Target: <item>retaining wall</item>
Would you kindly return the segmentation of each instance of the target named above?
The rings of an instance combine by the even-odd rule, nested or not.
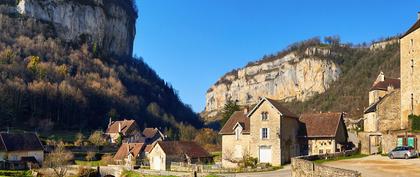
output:
[[[292,177],[361,177],[361,173],[357,171],[343,169],[331,167],[314,163],[313,160],[320,159],[320,158],[324,158],[327,156],[303,156],[299,157],[293,158],[292,157],[291,164]],[[345,153],[338,153],[340,154],[335,154],[332,156],[336,157],[339,155],[348,155]]]

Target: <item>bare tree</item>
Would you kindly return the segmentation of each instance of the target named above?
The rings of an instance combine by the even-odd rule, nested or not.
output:
[[[68,169],[67,165],[69,165],[71,160],[73,159],[73,155],[70,151],[66,150],[63,142],[61,142],[55,147],[54,151],[47,155],[44,161],[44,165],[50,168],[52,168],[56,176],[61,177],[62,177],[66,176]]]

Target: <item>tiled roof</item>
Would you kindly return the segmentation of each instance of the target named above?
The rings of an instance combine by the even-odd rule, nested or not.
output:
[[[143,149],[144,143],[123,143],[118,150],[114,157],[115,160],[123,160],[127,157],[129,153],[133,154],[134,157],[136,157],[141,153]]]
[[[145,128],[143,131],[143,136],[145,136],[147,138],[153,138],[159,130],[155,128]]]
[[[211,157],[211,155],[202,147],[196,143],[195,142],[185,141],[160,141],[156,143],[162,148],[166,155],[173,155],[171,156],[178,155],[186,155],[190,157],[190,158],[194,158]]]
[[[341,113],[315,113],[311,114],[302,114],[300,118],[299,119],[304,125],[304,131],[302,136],[313,137],[335,137],[341,120],[343,114]]]
[[[295,118],[299,118],[298,116],[282,105],[279,101],[267,98],[266,98],[277,110],[281,112],[281,114],[282,114],[287,117]]]
[[[420,20],[417,20],[415,24],[405,33],[400,37],[402,38],[413,32],[419,28],[420,28]]]
[[[43,146],[37,135],[33,133],[0,133],[0,151],[25,151],[40,150],[44,150]]]
[[[232,115],[222,128],[219,133],[220,134],[234,134],[234,126],[238,123],[240,123],[243,129],[243,133],[249,133],[250,131],[250,121],[249,119],[243,111],[237,111],[232,114]]]
[[[378,83],[374,84],[370,90],[386,90],[384,91],[388,90],[388,86],[392,86],[395,89],[399,89],[400,87],[400,79],[389,78],[385,78],[384,81],[376,82]]]
[[[109,133],[119,133],[119,123],[121,126],[121,133],[126,134],[129,129],[133,126],[137,126],[135,120],[124,120],[120,121],[115,121],[111,122],[111,123],[108,127],[106,132]]]
[[[148,153],[150,153],[152,150],[154,146],[154,144],[150,144],[146,146],[144,151]]]

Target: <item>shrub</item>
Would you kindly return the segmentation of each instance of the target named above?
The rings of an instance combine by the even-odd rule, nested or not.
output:
[[[420,116],[416,115],[409,115],[409,119],[411,122],[411,127],[413,131],[420,131]]]

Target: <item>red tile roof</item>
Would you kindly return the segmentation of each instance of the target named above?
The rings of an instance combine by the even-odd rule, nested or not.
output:
[[[136,120],[124,120],[120,121],[115,121],[111,122],[111,123],[108,127],[106,133],[119,133],[119,123],[121,126],[121,133],[126,134],[128,130],[134,126],[138,126],[137,125],[135,121]]]
[[[234,129],[236,124],[239,123],[240,123],[241,126],[243,126],[243,133],[247,134],[250,133],[250,120],[243,111],[235,111],[225,124],[220,131],[219,134],[234,134]]]
[[[156,128],[145,128],[143,131],[143,136],[145,136],[147,138],[153,138],[159,130]]]
[[[384,81],[377,82],[377,83],[372,86],[370,90],[372,91],[373,90],[382,90],[386,91],[388,90],[388,86],[392,86],[395,89],[400,89],[400,79],[389,78],[385,78]]]
[[[280,103],[280,101],[275,100],[267,98],[266,98],[279,112],[280,110],[280,113],[287,117],[294,118],[299,118],[298,116],[285,107]]]
[[[135,157],[136,157],[142,153],[144,148],[144,143],[123,143],[120,147],[117,152],[114,156],[114,159],[117,160],[124,160],[128,155],[130,153]]]
[[[342,119],[343,114],[341,113],[335,112],[337,113],[320,113],[306,114],[302,114],[300,118],[299,119],[304,125],[305,129],[304,136],[311,137],[336,137],[337,132],[339,124]]]
[[[174,155],[186,155],[190,157],[191,158],[198,158],[211,157],[211,155],[202,147],[196,143],[195,142],[187,141],[160,141],[156,143],[162,148],[166,155],[176,156]]]
[[[148,153],[150,153],[152,150],[154,146],[154,144],[150,144],[146,146],[144,151]]]

